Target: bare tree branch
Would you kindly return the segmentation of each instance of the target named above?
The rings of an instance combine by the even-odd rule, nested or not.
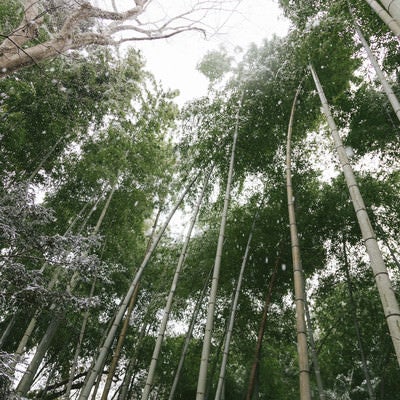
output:
[[[200,28],[185,28],[180,30],[176,30],[168,34],[158,35],[160,36],[140,37],[136,37],[124,38],[114,43],[119,44],[131,41],[138,41],[153,40],[166,39],[174,36],[181,33],[189,31],[195,31],[193,30],[203,33],[205,36],[205,31]]]
[[[187,31],[195,31],[204,34],[210,29],[205,20],[211,12],[216,13],[232,13],[241,0],[193,0],[192,4],[185,10],[164,10],[160,6],[158,10],[149,7],[155,1],[149,0],[134,0],[134,7],[120,12],[115,8],[115,0],[110,0],[110,10],[97,7],[87,0],[72,5],[66,0],[58,0],[60,5],[49,7],[48,0],[25,0],[25,7],[23,16],[19,25],[13,32],[0,35],[4,39],[0,46],[0,78],[11,74],[25,67],[33,65],[57,56],[70,50],[83,48],[89,45],[99,45],[103,46],[116,45],[124,42],[163,39],[168,38]],[[32,39],[37,39],[39,30],[44,25],[43,10],[49,14],[50,20],[56,18],[52,12],[63,9],[57,16],[56,27],[48,35],[48,40],[36,44]],[[135,35],[125,34],[131,30]],[[143,16],[143,21],[139,20],[139,16]],[[161,12],[162,16],[156,15]]]
[[[36,37],[37,33],[38,27],[42,21],[39,15],[38,8],[38,0],[27,0],[26,5],[24,11],[24,16],[19,26],[11,33],[7,35],[1,35],[6,38],[0,45],[0,54],[3,54],[7,52],[17,52],[21,47],[24,43]]]

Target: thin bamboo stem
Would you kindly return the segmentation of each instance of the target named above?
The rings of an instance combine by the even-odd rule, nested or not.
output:
[[[128,305],[136,286],[141,278],[142,274],[168,225],[170,221],[186,195],[198,177],[197,175],[189,184],[180,197],[177,203],[170,213],[160,232],[159,233],[152,244],[142,263],[138,269],[135,276],[125,297],[120,306],[114,321],[112,325],[102,348],[89,375],[88,379],[79,396],[79,400],[88,399],[91,390],[97,375],[110,348],[119,325],[126,311]]]
[[[167,299],[159,329],[149,368],[147,377],[143,391],[141,400],[148,400],[153,384],[157,365],[169,318],[179,278],[185,261],[187,256],[188,248],[192,234],[199,212],[209,180],[212,171],[211,167],[205,178],[202,190],[199,196],[187,231],[186,236],[180,255]]]
[[[305,304],[305,313],[307,326],[308,338],[310,343],[311,355],[314,372],[316,379],[318,390],[319,399],[324,400],[326,399],[320,368],[318,358],[318,354],[316,344],[314,338],[314,334],[311,317],[310,316],[309,308],[307,298]]]
[[[374,0],[366,0],[366,1],[372,9],[382,20],[397,37],[400,37],[400,25],[381,5],[378,1]]]
[[[387,80],[382,70],[379,65],[379,64],[370,47],[367,41],[359,28],[356,23],[354,17],[353,18],[354,29],[362,44],[373,67],[374,68],[379,80],[380,81],[389,101],[399,121],[400,121],[400,103],[391,86]],[[350,11],[352,15],[352,12],[351,6]]]
[[[311,64],[309,67],[312,73],[321,101],[324,113],[327,119],[332,135],[348,188],[354,207],[359,225],[361,230],[362,236],[370,261],[371,268],[373,273],[378,290],[391,337],[399,365],[400,365],[400,309],[396,298],[394,289],[391,282],[369,218],[351,166],[343,144],[338,132],[336,125],[331,114],[329,106],[322,87],[315,70]]]
[[[209,299],[207,313],[207,317],[204,335],[200,366],[197,387],[196,400],[204,400],[206,392],[207,378],[207,374],[209,359],[211,344],[211,338],[214,321],[214,314],[221,264],[222,254],[227,216],[228,208],[230,200],[230,196],[233,174],[236,144],[238,135],[239,125],[239,119],[242,99],[244,94],[242,91],[238,105],[235,120],[235,125],[230,160],[224,203],[222,214],[216,254],[210,294]]]
[[[203,302],[208,285],[213,269],[210,269],[209,273],[196,303],[186,335],[184,344],[182,348],[181,355],[174,378],[170,393],[168,400],[173,400],[175,397],[175,393],[179,383],[181,372],[183,368],[184,363],[189,347],[190,342],[197,319],[199,313]]]
[[[223,351],[223,355],[221,363],[220,371],[216,393],[215,400],[220,400],[222,396],[225,382],[226,370],[228,358],[231,339],[233,331],[234,322],[242,284],[244,273],[247,263],[250,251],[251,244],[255,228],[259,213],[260,205],[257,210],[254,216],[248,237],[244,255],[243,257],[239,275],[236,286],[229,319],[228,325]]]
[[[368,394],[370,400],[374,400],[375,396],[371,381],[366,358],[362,342],[361,332],[359,324],[357,317],[357,313],[356,304],[354,297],[353,290],[349,268],[349,263],[347,254],[346,243],[345,239],[343,239],[343,248],[344,268],[346,277],[346,281],[348,289],[349,299],[351,309],[352,317],[356,335],[361,358],[362,368],[364,373]]]
[[[297,341],[299,369],[300,397],[301,400],[311,400],[310,377],[307,338],[307,331],[305,319],[305,302],[304,275],[301,260],[298,233],[296,219],[295,215],[294,200],[291,172],[291,141],[295,108],[300,91],[302,83],[300,83],[295,94],[292,106],[288,129],[287,140],[286,165],[286,177],[288,208],[290,229],[293,267],[294,281],[294,293],[296,309],[296,319]]]
[[[248,388],[246,396],[246,400],[250,400],[252,399],[256,383],[256,378],[258,371],[261,358],[261,353],[262,343],[266,326],[267,319],[269,307],[272,295],[272,292],[276,278],[277,273],[280,260],[280,256],[278,256],[276,260],[274,268],[269,284],[264,303],[263,313],[258,333],[256,346],[254,355],[254,359],[251,370],[250,375]]]

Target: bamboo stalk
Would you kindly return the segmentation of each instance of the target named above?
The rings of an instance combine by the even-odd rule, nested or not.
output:
[[[299,242],[295,212],[291,173],[291,141],[293,126],[293,122],[295,110],[295,106],[301,89],[301,82],[295,94],[292,106],[288,129],[287,140],[286,165],[286,177],[288,208],[290,229],[293,267],[294,281],[294,293],[296,309],[296,319],[297,341],[299,369],[300,397],[301,400],[311,400],[310,379],[307,338],[307,331],[305,319],[305,303],[304,274],[301,261]]]
[[[366,1],[372,9],[382,20],[391,30],[397,37],[400,37],[400,26],[398,22],[382,7],[380,3],[375,0],[366,0]]]
[[[146,381],[141,400],[148,400],[151,391],[155,376],[155,373],[161,348],[168,322],[177,285],[185,260],[186,260],[188,247],[197,218],[204,196],[212,170],[211,167],[205,178],[202,190],[198,198],[186,236],[177,265],[164,310],[155,345],[152,356]]]
[[[376,237],[369,219],[363,199],[360,192],[350,163],[335,123],[331,114],[323,89],[316,72],[311,64],[310,69],[321,100],[323,110],[329,125],[348,188],[353,204],[362,235],[362,239],[365,245],[370,260],[370,264],[378,290],[391,337],[399,365],[400,365],[400,310],[390,278],[377,242]]]
[[[257,340],[254,358],[250,375],[248,388],[246,398],[246,400],[251,400],[253,396],[254,391],[256,384],[256,378],[258,370],[261,357],[261,353],[262,343],[264,335],[267,319],[270,302],[275,281],[280,260],[280,256],[278,256],[276,260],[273,272],[269,284],[264,303],[263,313],[257,337]]]
[[[234,297],[231,308],[231,311],[228,324],[223,351],[223,354],[218,382],[215,398],[215,400],[220,400],[222,396],[225,382],[226,371],[227,361],[228,361],[229,349],[232,335],[235,317],[236,312],[244,274],[248,259],[252,240],[254,231],[258,217],[260,208],[262,204],[258,207],[253,219],[248,238],[237,282],[235,290]]]
[[[79,400],[88,399],[89,396],[97,375],[110,348],[119,325],[126,311],[129,302],[142,274],[168,225],[173,216],[191,187],[197,179],[197,175],[189,184],[180,197],[177,203],[168,216],[161,230],[155,239],[137,271],[135,276],[125,297],[120,306],[114,321],[111,327],[104,343],[98,355],[93,367],[83,388],[79,396]]]
[[[230,200],[230,194],[232,182],[234,165],[236,144],[238,135],[240,110],[244,92],[242,91],[235,118],[236,119],[233,138],[228,175],[225,194],[224,203],[222,214],[219,234],[213,274],[207,312],[207,317],[203,341],[203,343],[197,387],[196,400],[204,400],[206,392],[207,380],[207,374],[209,359],[211,344],[211,338],[214,321],[214,314],[221,264],[222,254],[227,216],[228,208]]]

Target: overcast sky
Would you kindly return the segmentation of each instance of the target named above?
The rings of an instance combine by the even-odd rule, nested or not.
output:
[[[219,32],[206,40],[201,34],[193,32],[180,34],[172,38],[154,41],[147,41],[139,43],[135,42],[134,47],[140,47],[146,60],[146,66],[163,84],[164,88],[179,89],[181,94],[177,100],[181,104],[190,99],[206,93],[207,87],[207,80],[196,69],[196,65],[208,51],[216,49],[223,44],[228,51],[233,51],[238,46],[244,50],[252,43],[261,44],[263,39],[268,38],[275,34],[282,36],[286,34],[289,24],[282,15],[276,0],[242,0],[236,12],[231,15]],[[225,21],[228,15],[226,14],[219,19]],[[169,5],[175,1],[183,2],[181,0],[169,0]]]

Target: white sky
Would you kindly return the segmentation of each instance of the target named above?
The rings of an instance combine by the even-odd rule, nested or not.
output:
[[[276,0],[242,0],[236,12],[231,16],[217,34],[205,40],[200,33],[192,32],[182,33],[171,38],[153,41],[135,42],[133,46],[141,49],[146,61],[146,68],[154,74],[157,80],[161,81],[165,89],[179,89],[180,95],[177,101],[181,104],[190,99],[206,94],[208,80],[196,70],[196,65],[208,51],[218,49],[222,44],[231,53],[238,45],[245,50],[252,43],[261,44],[264,38],[269,38],[274,34],[282,36],[288,32],[289,23],[283,16]],[[225,20],[229,14],[224,14],[217,23]],[[183,0],[170,0],[168,8],[172,3],[181,2]]]
[[[260,44],[265,38],[269,38],[276,34],[282,36],[288,32],[289,22],[284,18],[276,0],[242,0],[236,12],[227,20],[222,29],[215,35],[206,40],[200,33],[188,32],[177,35],[171,38],[153,41],[135,42],[131,45],[141,50],[146,62],[146,69],[152,72],[158,81],[161,81],[165,89],[180,90],[180,95],[176,100],[178,104],[182,105],[188,100],[207,94],[208,80],[196,70],[196,66],[207,52],[218,49],[222,44],[230,52],[234,52],[235,48],[240,47],[245,51],[251,43]],[[182,236],[186,230],[184,226],[187,222],[188,214],[185,218],[183,211],[179,210],[174,217],[169,232],[176,237]],[[179,3],[185,0],[169,0],[168,4]],[[221,22],[226,20],[227,14],[220,17]],[[155,0],[156,4],[161,2]]]

